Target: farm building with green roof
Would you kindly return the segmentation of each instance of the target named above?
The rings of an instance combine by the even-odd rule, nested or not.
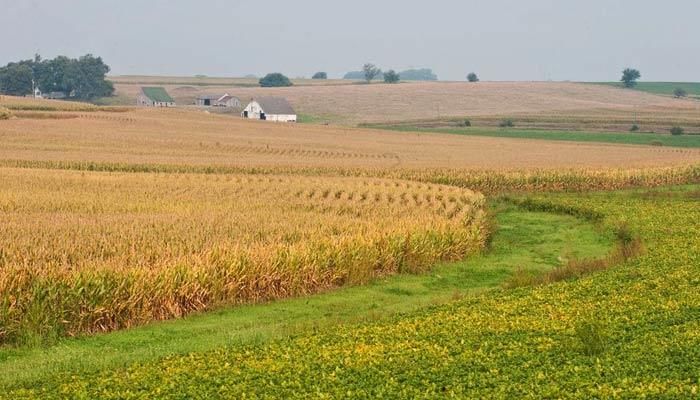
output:
[[[163,87],[142,87],[137,99],[137,105],[145,107],[173,107],[176,105],[174,100]]]

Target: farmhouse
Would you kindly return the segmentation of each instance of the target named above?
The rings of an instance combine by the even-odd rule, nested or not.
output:
[[[196,100],[196,105],[206,107],[211,106],[216,107],[241,108],[241,103],[239,98],[227,93],[223,95],[205,95],[199,96]]]
[[[137,97],[137,106],[152,107],[175,107],[175,102],[170,95],[166,92],[164,88],[160,87],[142,87],[140,92]]]
[[[297,122],[297,116],[294,110],[286,99],[277,97],[260,97],[251,101],[241,113],[244,118],[264,120],[279,122]]]

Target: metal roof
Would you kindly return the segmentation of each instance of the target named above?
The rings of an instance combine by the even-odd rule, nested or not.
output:
[[[253,99],[261,106],[263,111],[267,114],[272,115],[295,115],[296,113],[292,107],[289,103],[285,98],[277,97],[261,97]]]
[[[142,87],[142,90],[145,96],[149,98],[152,102],[170,103],[174,103],[174,101],[170,95],[166,91],[163,87]]]

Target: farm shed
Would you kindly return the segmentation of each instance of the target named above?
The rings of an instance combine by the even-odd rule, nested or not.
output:
[[[160,87],[142,87],[140,92],[137,97],[137,105],[147,107],[175,107],[175,102],[172,97],[168,94],[164,88]]]
[[[278,97],[261,97],[252,100],[243,111],[242,114],[243,118],[265,120],[279,122],[297,122],[297,117],[296,113],[286,99]]]
[[[239,98],[227,93],[223,95],[205,95],[199,96],[196,100],[196,105],[208,107],[209,106],[218,107],[239,108],[241,107],[241,103]]]

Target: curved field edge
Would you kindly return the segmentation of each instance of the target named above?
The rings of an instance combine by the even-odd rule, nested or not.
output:
[[[606,230],[592,224],[589,220],[558,214],[527,211],[502,202],[490,204],[499,225],[488,252],[461,262],[438,265],[427,274],[388,277],[365,286],[341,289],[325,294],[258,305],[242,306],[193,316],[180,320],[152,324],[144,327],[97,336],[65,340],[54,346],[43,348],[5,348],[0,351],[0,387],[42,386],[53,379],[65,379],[61,374],[89,374],[99,370],[125,367],[134,363],[151,361],[169,355],[206,351],[233,344],[244,345],[267,342],[272,339],[294,336],[311,331],[321,331],[333,326],[383,320],[397,313],[403,313],[473,295],[500,286],[519,267],[538,273],[553,269],[572,259],[598,258],[610,250],[611,237]]]
[[[455,261],[482,251],[489,234],[483,195],[468,190],[394,180],[342,178],[299,178],[241,175],[221,181],[218,177],[112,174],[15,170],[0,170],[6,182],[0,201],[0,212],[7,224],[1,227],[0,278],[0,342],[14,344],[50,342],[59,337],[111,331],[231,305],[306,295],[344,286],[361,284],[386,275],[421,272],[440,261]]]
[[[378,323],[336,327],[330,330],[252,346],[229,346],[209,352],[172,357],[100,374],[69,377],[43,388],[12,391],[14,398],[56,398],[61,396],[119,398],[135,398],[142,396],[208,398],[237,396],[295,398],[432,398],[436,397],[541,398],[694,398],[700,389],[696,366],[700,355],[700,225],[699,186],[606,193],[545,195],[537,197],[569,208],[584,205],[610,222],[626,220],[634,231],[640,234],[647,251],[641,256],[609,270],[575,280],[543,286],[506,291],[493,291]]]
[[[281,175],[369,177],[410,180],[469,188],[487,194],[509,193],[514,192],[618,190],[640,187],[654,187],[700,183],[700,164],[681,165],[672,167],[638,168],[594,168],[503,170],[473,170],[442,168],[412,169],[408,168],[354,168],[296,167],[257,167],[214,165],[202,166],[186,164],[152,164],[100,162],[84,161],[54,161],[10,160],[0,160],[0,167],[12,168],[65,170],[107,172],[154,173],[234,174],[242,173],[266,175]]]

